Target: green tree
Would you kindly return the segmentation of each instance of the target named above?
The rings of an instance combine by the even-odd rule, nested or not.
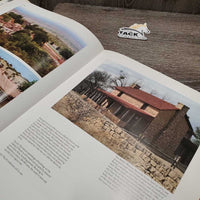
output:
[[[67,60],[68,59],[72,56],[73,56],[73,54],[69,49],[65,48],[63,49],[62,50],[61,48],[60,53],[63,57],[64,58]]]
[[[33,41],[35,41],[38,45],[42,46],[44,43],[49,41],[49,37],[47,32],[43,29],[41,28],[36,24],[32,25],[27,25],[25,28],[25,30],[28,30],[32,35],[33,33]]]
[[[24,82],[17,88],[22,92],[24,91],[31,86],[36,83],[35,79],[34,81],[28,82]]]
[[[24,28],[30,30],[35,30],[39,29],[39,26],[36,24],[32,24],[34,25],[28,25]]]
[[[33,43],[29,42],[26,43],[22,45],[21,44],[21,49],[25,51],[30,55],[32,54],[33,55],[37,52],[37,48]]]
[[[29,33],[23,31],[19,31],[17,32],[16,32],[12,35],[11,40],[14,42],[16,42],[16,46],[19,46],[20,47],[24,45],[25,43],[30,42],[31,42],[31,38],[29,34]]]
[[[24,21],[22,16],[17,14],[13,12],[8,13],[8,15],[15,20],[15,23],[23,24]]]
[[[3,14],[2,17],[3,15],[3,19],[6,23],[7,22],[11,20],[11,17],[7,14]]]
[[[200,127],[196,127],[195,134],[195,139],[193,139],[193,142],[197,145],[199,146],[200,144]]]
[[[37,71],[38,75],[39,73],[41,77],[44,77],[45,76],[50,72],[56,68],[54,66],[50,64],[46,65],[43,64]]]
[[[38,29],[33,31],[34,36],[33,41],[35,41],[38,45],[42,46],[46,41],[47,43],[49,39],[48,36],[47,32],[45,32],[45,31],[41,29]]]
[[[94,89],[98,88],[105,89],[109,87],[110,87],[110,83],[112,80],[110,76],[107,72],[97,71],[95,71],[92,73],[77,86],[73,90],[81,94],[90,89],[91,93]]]

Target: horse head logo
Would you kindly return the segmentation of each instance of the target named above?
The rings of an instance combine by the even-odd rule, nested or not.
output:
[[[150,31],[147,26],[147,23],[143,23],[145,24],[134,24],[130,26],[130,28],[138,31],[144,34],[145,33],[146,34],[150,34]]]

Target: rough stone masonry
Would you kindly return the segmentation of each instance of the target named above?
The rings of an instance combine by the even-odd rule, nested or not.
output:
[[[175,190],[183,174],[178,168],[173,169],[169,166],[172,164],[157,156],[134,138],[111,121],[94,108],[88,104],[86,100],[82,99],[78,94],[73,91],[71,91],[55,105],[54,104],[53,109],[60,113],[102,143],[113,151],[120,156],[129,162],[149,176],[162,185],[171,192]]]

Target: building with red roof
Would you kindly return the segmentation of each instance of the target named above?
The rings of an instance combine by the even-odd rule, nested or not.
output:
[[[0,24],[1,28],[0,29],[1,29],[6,33],[10,35],[11,35],[16,32],[24,29],[22,25],[18,23],[15,23],[15,21],[12,17],[9,21],[4,21],[3,16],[0,16]]]
[[[92,92],[86,92],[85,95],[95,102],[99,107],[105,111],[109,112],[109,118],[119,126],[124,129],[130,134],[135,137],[142,140],[145,144],[150,146],[152,148],[157,149],[164,154],[172,158],[175,156],[175,152],[179,149],[181,144],[183,146],[182,141],[186,140],[190,143],[190,139],[194,133],[187,114],[189,108],[181,103],[174,105],[166,101],[146,92],[141,90],[139,86],[135,84],[135,85],[127,87],[117,87],[111,92],[106,91],[101,89],[97,89]],[[184,148],[182,148],[184,152],[184,158],[187,158],[183,163],[187,164],[189,159],[188,160],[188,156],[191,152],[187,148],[186,152]]]
[[[160,110],[177,110],[177,107],[159,98],[152,95],[153,94],[148,94],[148,93],[141,90],[137,88],[138,86],[136,88],[132,87],[116,87],[116,90],[138,100],[147,104],[151,106]]]

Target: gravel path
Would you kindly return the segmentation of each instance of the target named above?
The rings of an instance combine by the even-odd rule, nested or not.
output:
[[[59,3],[53,11],[73,19],[79,22],[88,28],[96,35],[103,45],[105,49],[119,52],[132,58],[173,78],[199,91],[200,91],[200,15],[193,15],[185,14],[150,11],[130,9],[112,8],[92,6],[88,6],[66,3]],[[134,23],[143,23],[148,22],[148,26],[151,31],[151,35],[147,35],[148,39],[147,41],[142,41],[117,38],[118,27],[129,26]]]

